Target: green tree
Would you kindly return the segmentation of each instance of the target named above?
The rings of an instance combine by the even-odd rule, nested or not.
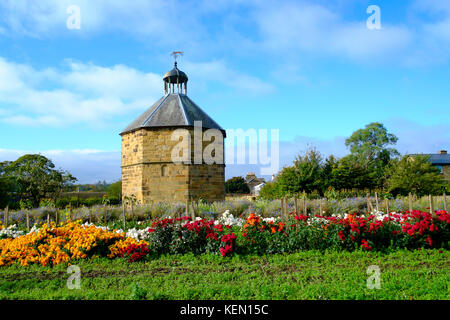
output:
[[[379,160],[387,163],[389,159],[399,154],[395,148],[388,148],[389,145],[394,145],[399,140],[396,136],[388,132],[386,128],[380,123],[376,122],[366,125],[364,129],[360,129],[356,131],[345,141],[345,145],[350,148],[350,152],[357,157],[361,164],[367,164],[373,161]]]
[[[429,160],[429,156],[423,155],[406,155],[400,160],[394,161],[391,168],[388,173],[388,189],[393,194],[407,195],[410,191],[420,196],[431,194],[440,194],[445,186],[442,176],[437,168],[433,166]]]
[[[38,206],[41,199],[48,197],[56,200],[63,188],[77,179],[66,171],[54,169],[55,167],[52,161],[41,155],[35,154],[28,154],[21,157],[15,161],[8,164],[5,168],[5,176],[13,179],[17,182],[18,193],[21,199],[28,199],[32,202],[33,206]]]
[[[278,176],[277,182],[283,195],[288,194],[293,194],[305,191],[305,192],[309,193],[315,190],[323,190],[322,169],[322,157],[319,151],[314,148],[309,148],[303,156],[299,155],[294,162],[294,166],[282,168],[283,169]]]
[[[399,155],[398,151],[394,148],[388,147],[391,145],[395,145],[398,140],[396,136],[388,132],[382,123],[374,122],[365,126],[365,128],[356,131],[345,141],[345,145],[350,149],[351,154],[361,167],[367,170],[368,180],[367,178],[368,185],[364,186],[366,188],[372,188],[382,187],[384,183],[383,177],[385,176],[385,171],[391,159],[392,159]]]
[[[6,174],[6,168],[9,164],[11,162],[6,161],[4,162],[0,162],[0,208],[4,208],[12,202],[14,194],[17,188],[17,186],[15,180],[10,177],[9,178]]]
[[[360,189],[371,188],[374,184],[368,168],[364,167],[357,161],[355,157],[351,155],[348,155],[331,164],[332,167],[329,179],[329,184],[337,190],[346,189],[354,189],[352,188]]]
[[[258,197],[264,199],[271,200],[278,199],[282,197],[282,193],[280,189],[280,186],[277,181],[270,181],[265,184],[260,190],[259,195]]]
[[[118,181],[113,183],[109,185],[109,186],[107,189],[107,196],[110,198],[114,198],[121,199],[122,195],[122,181],[120,180]]]
[[[225,182],[225,187],[226,193],[242,194],[246,194],[250,193],[250,190],[248,185],[243,177],[233,177]]]

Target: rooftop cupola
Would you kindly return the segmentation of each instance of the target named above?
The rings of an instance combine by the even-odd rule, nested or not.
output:
[[[182,71],[177,68],[177,63],[175,60],[174,67],[174,68],[165,74],[163,78],[164,82],[164,86],[165,94],[174,93],[183,94],[187,94],[187,84],[188,78],[186,74]]]

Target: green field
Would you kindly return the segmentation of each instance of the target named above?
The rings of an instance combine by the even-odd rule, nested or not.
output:
[[[449,251],[427,250],[411,252],[402,251],[386,254],[371,252],[332,252],[324,253],[310,251],[287,255],[245,256],[236,256],[225,259],[216,255],[202,255],[164,256],[156,259],[129,264],[124,258],[111,260],[103,258],[73,262],[81,268],[81,289],[67,289],[67,265],[60,265],[53,267],[30,266],[24,267],[17,265],[0,268],[0,299],[403,299],[449,299],[450,266]],[[367,268],[371,265],[377,265],[381,271],[381,289],[367,289]]]

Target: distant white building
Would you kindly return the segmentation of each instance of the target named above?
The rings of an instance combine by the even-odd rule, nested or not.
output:
[[[257,196],[258,196],[260,191],[262,187],[264,187],[266,183],[260,183],[260,184],[254,187],[254,189],[253,194]]]
[[[248,173],[245,179],[245,180],[249,187],[251,194],[256,195],[258,195],[259,191],[265,184],[265,179],[256,177],[255,173],[253,172],[249,172],[251,173]],[[258,187],[258,193],[256,193],[256,187]]]

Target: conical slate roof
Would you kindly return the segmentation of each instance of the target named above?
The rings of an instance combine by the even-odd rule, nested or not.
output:
[[[122,131],[122,134],[142,128],[173,127],[187,127],[194,126],[194,121],[202,121],[202,128],[217,129],[225,133],[225,130],[222,128],[186,95],[177,93],[168,93],[160,99],[152,106]]]

